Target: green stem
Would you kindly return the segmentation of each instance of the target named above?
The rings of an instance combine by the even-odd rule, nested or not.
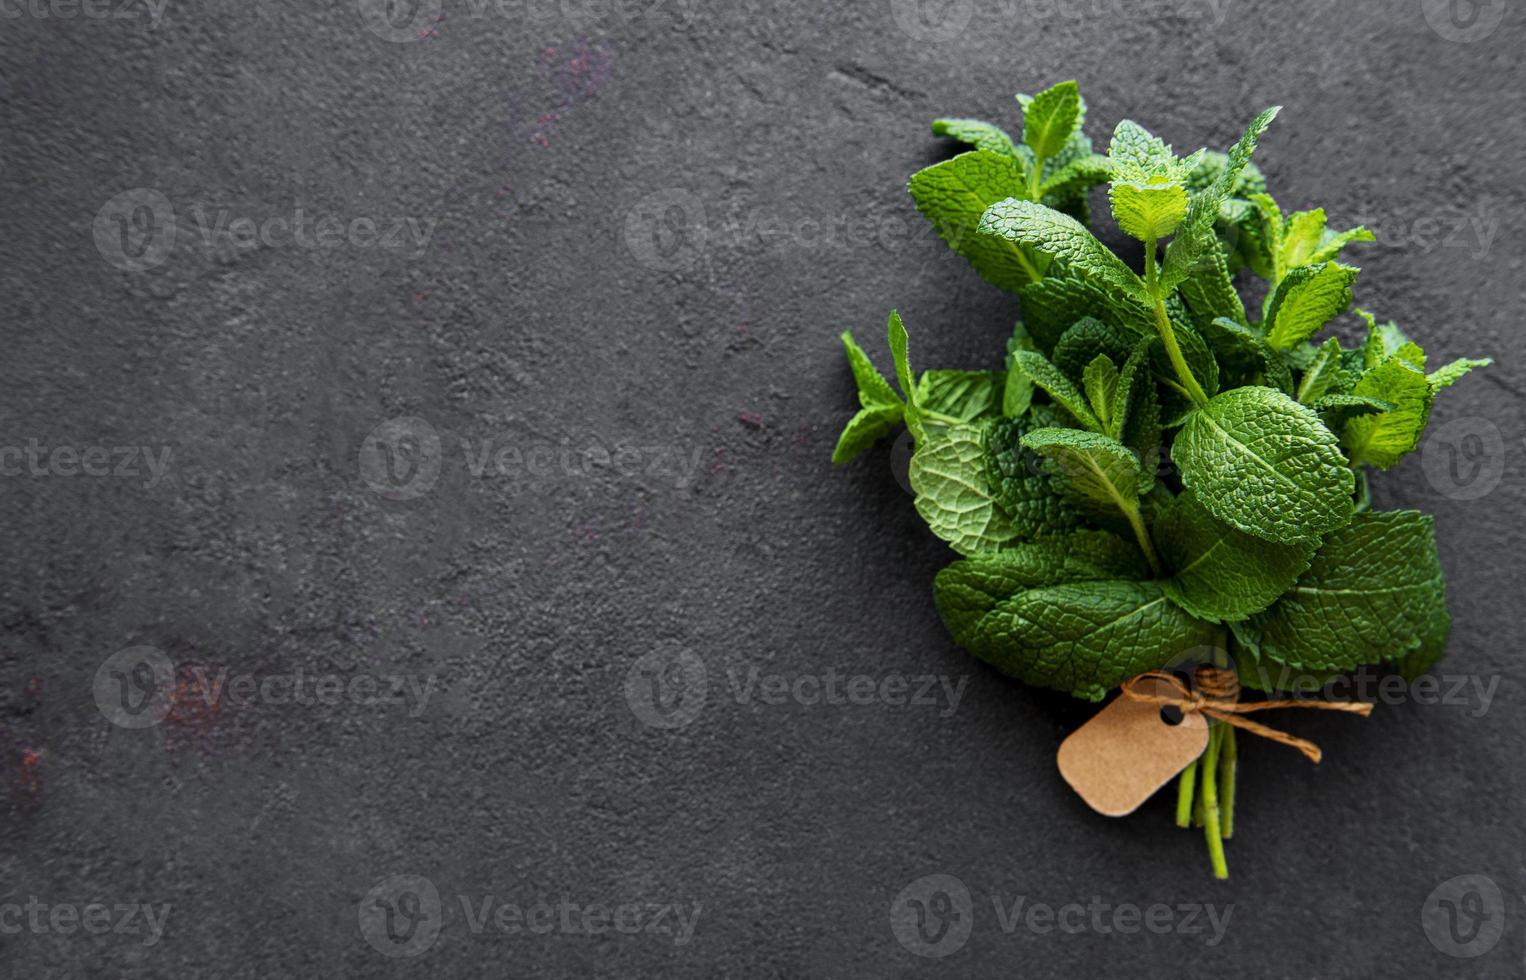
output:
[[[1183,388],[1197,406],[1202,407],[1209,399],[1188,366],[1169,320],[1159,282],[1159,271],[1156,258],[1157,240],[1146,240],[1145,244],[1145,285],[1154,302],[1154,315],[1156,327],[1171,363]]]
[[[945,414],[917,407],[916,411],[920,417],[948,425],[961,425],[965,423],[958,419]]]
[[[1178,785],[1178,792],[1176,816],[1177,827],[1188,828],[1191,822],[1197,771],[1199,764],[1199,760],[1194,760],[1180,775]]]
[[[1035,153],[1033,163],[1028,176],[1028,199],[1034,202],[1039,202],[1041,197],[1042,172],[1046,157]]]
[[[1217,788],[1217,773],[1224,730],[1228,727],[1221,724],[1213,727],[1203,762],[1202,792],[1204,815],[1204,829],[1213,871],[1216,878],[1226,879],[1228,874],[1221,833],[1220,812]]]
[[[1221,749],[1220,787],[1222,791],[1222,808],[1221,837],[1229,840],[1233,834],[1233,819],[1235,799],[1237,766],[1236,732],[1233,726],[1226,726]]]

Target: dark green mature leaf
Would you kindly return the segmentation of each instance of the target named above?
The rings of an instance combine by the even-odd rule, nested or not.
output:
[[[1021,292],[1024,320],[1041,352],[1053,351],[1066,330],[1086,316],[1140,336],[1154,335],[1152,312],[1133,299],[1122,297],[1090,280],[1068,276],[1052,276],[1042,281],[1023,288]]]
[[[1130,450],[1117,440],[1099,433],[1066,428],[1035,429],[1023,437],[1022,445],[1045,458],[1045,466],[1054,487],[1072,506],[1097,519],[1108,520],[1136,511],[1142,479],[1138,460]]]
[[[980,620],[1002,602],[1023,591],[1034,588],[1086,581],[1144,579],[1149,571],[1136,546],[1112,534],[1095,530],[1077,530],[953,563],[940,571],[935,581],[935,597],[941,617],[956,642],[972,651],[987,638],[980,628]]]
[[[1235,322],[1245,323],[1246,311],[1240,298],[1233,285],[1223,251],[1210,249],[1180,285],[1180,294],[1198,326],[1202,328],[1216,318],[1223,317]]]
[[[1031,98],[1018,97],[1024,111],[1024,141],[1037,156],[1052,157],[1060,154],[1084,120],[1084,107],[1076,81],[1061,82]]]
[[[1114,404],[1114,399],[1119,382],[1119,372],[1116,364],[1104,354],[1099,354],[1086,367],[1083,372],[1083,386],[1086,397],[1097,419],[1101,422],[1103,431],[1108,432],[1115,428],[1111,415]]]
[[[1087,154],[1069,163],[1044,180],[1041,190],[1045,203],[1059,210],[1066,210],[1060,203],[1110,178],[1111,171],[1107,158],[1096,154]]]
[[[1223,392],[1190,417],[1173,442],[1172,459],[1180,471],[1184,485],[1196,492],[1203,505],[1216,517],[1244,531],[1270,541],[1288,543],[1312,540],[1349,522],[1353,509],[1354,477],[1333,436],[1313,411],[1274,389],[1251,386]]]
[[[1297,582],[1316,550],[1317,541],[1287,544],[1275,543],[1242,532],[1214,518],[1191,491],[1184,491],[1162,510],[1152,531],[1156,546],[1172,576],[1162,583],[1167,595],[1192,615],[1216,623],[1239,620],[1266,608]]]
[[[1009,418],[1019,418],[1028,411],[1034,391],[1034,385],[1018,363],[1015,354],[1019,350],[1034,351],[1035,344],[1022,321],[1018,321],[1008,342],[1006,359],[1007,367],[1002,399],[1002,414]]]
[[[1039,456],[1021,445],[1021,441],[1028,431],[1039,427],[1032,417],[1003,419],[992,423],[985,429],[987,479],[999,506],[1008,517],[1017,540],[1031,540],[1070,531],[1081,525],[1081,514],[1062,497],[1042,471]]]
[[[1398,407],[1393,403],[1366,396],[1350,394],[1335,393],[1326,395],[1314,402],[1311,406],[1319,413],[1327,428],[1336,433],[1342,432],[1347,422],[1357,417],[1394,411]]]
[[[1124,362],[1140,342],[1140,335],[1130,330],[1106,323],[1090,316],[1084,316],[1073,323],[1060,337],[1053,350],[1052,361],[1066,376],[1080,382],[1085,368],[1099,354],[1107,356],[1116,362]]]
[[[1128,266],[1075,219],[1043,205],[1009,197],[989,207],[981,217],[977,230],[983,235],[1035,250],[1064,263],[1067,275],[1091,280],[1119,302],[1146,305],[1149,301],[1143,283]]]
[[[1084,426],[1094,431],[1100,431],[1102,426],[1082,394],[1067,377],[1042,355],[1031,351],[1017,351],[1013,355],[1017,364],[1037,386],[1047,392],[1054,401],[1062,406]]]
[[[1219,216],[1221,205],[1229,198],[1241,172],[1248,163],[1259,139],[1281,108],[1272,106],[1256,117],[1241,138],[1229,152],[1224,165],[1210,186],[1193,197],[1182,225],[1166,250],[1160,278],[1161,288],[1167,293],[1172,292],[1191,273],[1206,250],[1218,244],[1213,228]]]
[[[922,170],[911,177],[908,187],[918,207],[953,250],[968,259],[982,277],[997,287],[1014,292],[1043,278],[1050,260],[1041,253],[1010,241],[977,233],[982,215],[993,203],[1026,194],[1025,172],[1013,158],[986,150],[974,150]]]
[[[1110,580],[1066,583],[1021,590],[997,602],[971,626],[961,626],[969,641],[961,645],[1002,671],[1027,683],[1064,691],[1078,698],[1097,701],[1125,680],[1168,663],[1182,651],[1213,642],[1216,628],[1193,617],[1168,600],[1159,582]],[[955,596],[959,563],[940,572],[937,596]]]
[[[1226,389],[1251,384],[1263,384],[1291,394],[1293,390],[1292,375],[1283,358],[1266,344],[1257,330],[1227,318],[1218,318],[1208,324],[1203,331],[1204,337],[1219,362],[1226,370],[1230,380],[1221,386]]]
[[[1017,534],[1005,512],[997,506],[987,475],[984,438],[981,429],[974,425],[949,426],[938,437],[919,442],[909,469],[910,482],[916,494],[915,506],[934,534],[948,543],[957,552],[966,556],[998,549],[1016,539]]]
[[[1021,170],[1025,168],[1025,164],[1016,151],[1012,138],[1002,129],[983,120],[959,118],[941,118],[933,121],[932,130],[935,135],[952,138],[970,145],[977,149],[997,153],[1017,161]]]
[[[1332,319],[1345,311],[1352,302],[1351,286],[1360,270],[1335,262],[1328,262],[1320,266],[1304,266],[1291,270],[1277,286],[1269,298],[1265,325],[1267,342],[1276,350],[1286,350],[1314,335]]]
[[[1413,511],[1358,513],[1348,526],[1332,533],[1316,554],[1307,573],[1273,607],[1253,619],[1263,658],[1302,671],[1347,671],[1364,664],[1399,661],[1421,649],[1438,656],[1449,625],[1442,574],[1436,552],[1432,518]]]

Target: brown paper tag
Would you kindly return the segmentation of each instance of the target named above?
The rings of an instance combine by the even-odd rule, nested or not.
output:
[[[1185,712],[1181,724],[1171,725],[1161,718],[1162,705],[1119,696],[1060,745],[1057,762],[1062,776],[1095,811],[1112,817],[1130,814],[1205,751],[1209,738],[1207,718],[1197,712]],[[1140,693],[1174,694],[1169,685],[1153,678],[1140,683]]]

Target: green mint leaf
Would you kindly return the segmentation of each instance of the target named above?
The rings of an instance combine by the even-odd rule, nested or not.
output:
[[[908,335],[898,311],[893,310],[888,317],[887,324],[888,342],[892,355],[897,381],[908,402],[914,401],[915,387],[912,380],[913,376],[909,363],[908,350]]]
[[[1360,269],[1334,262],[1328,262],[1320,266],[1304,266],[1291,270],[1277,285],[1268,300],[1265,324],[1267,342],[1275,349],[1286,350],[1314,335],[1332,319],[1344,312],[1352,302],[1351,287]]]
[[[1381,364],[1365,372],[1356,382],[1352,394],[1391,403],[1396,407],[1388,412],[1351,418],[1342,432],[1342,443],[1353,463],[1367,463],[1386,470],[1417,448],[1429,417],[1435,392],[1422,368],[1414,365],[1402,355],[1410,345],[1406,345]]]
[[[1033,339],[1029,334],[1022,321],[1018,321],[1008,342],[1007,364],[1002,401],[1002,414],[1009,418],[1018,418],[1026,414],[1032,401],[1034,385],[1018,363],[1015,355],[1018,350],[1034,351],[1035,347]]]
[[[832,463],[841,464],[849,462],[860,453],[891,433],[901,424],[903,417],[903,407],[899,404],[863,408],[851,419],[841,434],[832,456]]]
[[[1435,656],[1444,645],[1449,622],[1431,518],[1414,511],[1357,513],[1349,525],[1329,535],[1296,585],[1268,610],[1251,621],[1259,634],[1261,657],[1299,671],[1348,671],[1365,664],[1397,661],[1428,647]]]
[[[1220,250],[1209,250],[1180,285],[1179,293],[1199,327],[1220,317],[1242,323],[1246,322],[1246,310],[1232,282],[1225,255]]]
[[[1045,179],[1041,186],[1043,202],[1059,210],[1066,210],[1060,205],[1091,187],[1110,180],[1111,171],[1107,157],[1089,153],[1070,162]]]
[[[1144,176],[1154,173],[1166,173],[1177,165],[1177,159],[1171,147],[1132,120],[1125,119],[1118,123],[1109,146],[1108,158],[1113,168]],[[1186,185],[1187,174],[1182,174],[1183,186]]]
[[[1053,364],[1071,379],[1080,380],[1087,364],[1099,355],[1105,355],[1116,362],[1125,361],[1141,340],[1138,333],[1105,323],[1091,316],[1084,316],[1073,323],[1060,337],[1053,350]]]
[[[1312,405],[1327,394],[1348,392],[1353,382],[1343,367],[1343,352],[1338,339],[1332,336],[1319,349],[1311,364],[1305,369],[1299,383],[1296,397],[1301,404]]]
[[[1023,288],[1020,293],[1025,324],[1034,338],[1040,350],[1054,350],[1066,330],[1086,316],[1126,330],[1137,336],[1154,335],[1153,315],[1147,308],[1131,298],[1126,298],[1089,280],[1069,276],[1051,277]]]
[[[1323,208],[1304,212],[1294,212],[1286,216],[1284,220],[1278,269],[1289,270],[1312,263],[1312,256],[1325,236],[1326,216]]]
[[[855,381],[861,406],[867,408],[886,406],[900,407],[902,401],[888,382],[873,365],[869,357],[852,337],[851,332],[844,331],[841,336]]]
[[[1175,232],[1185,217],[1188,205],[1188,193],[1183,185],[1163,182],[1159,184],[1122,182],[1115,179],[1110,188],[1109,197],[1114,218],[1120,229],[1137,240],[1148,242],[1163,239]]]
[[[1292,586],[1308,567],[1318,542],[1274,543],[1242,532],[1213,517],[1191,491],[1184,491],[1162,509],[1152,532],[1156,545],[1172,576],[1162,583],[1168,597],[1194,616],[1215,623],[1239,620],[1265,609]]]
[[[1366,396],[1342,393],[1332,393],[1324,396],[1313,402],[1311,406],[1319,413],[1322,420],[1331,432],[1342,433],[1347,422],[1357,417],[1394,411],[1397,407],[1394,403]]]
[[[954,251],[967,259],[983,279],[1002,289],[1014,291],[1043,278],[1050,260],[1040,252],[1009,241],[977,233],[983,213],[994,203],[1027,193],[1025,172],[1012,158],[984,150],[975,150],[913,173],[908,186],[919,210],[928,218],[937,232]]]
[[[1249,162],[1259,139],[1281,108],[1272,107],[1257,115],[1241,138],[1229,152],[1226,162],[1211,185],[1193,197],[1182,225],[1166,250],[1160,278],[1160,286],[1164,292],[1170,293],[1189,275],[1205,251],[1211,246],[1218,246],[1214,228],[1222,205],[1229,197],[1242,170]]]
[[[1109,415],[1110,430],[1107,434],[1117,439],[1134,452],[1140,463],[1141,480],[1139,491],[1141,498],[1153,489],[1160,463],[1162,433],[1159,407],[1154,380],[1151,374],[1151,349],[1159,344],[1159,340],[1147,339],[1140,343],[1127,359],[1119,380]]]
[[[987,478],[998,504],[1008,517],[1018,540],[1032,540],[1071,531],[1081,524],[1081,515],[1057,491],[1042,471],[1039,456],[1022,446],[1021,441],[1028,431],[1038,427],[1033,418],[1022,419],[1012,418],[995,421],[985,429]]]
[[[1077,530],[952,563],[939,572],[935,581],[935,600],[940,614],[954,641],[973,652],[993,638],[981,626],[981,620],[1001,603],[1026,590],[1075,582],[1144,579],[1149,571],[1136,546],[1106,531]]]
[[[1408,347],[1418,349],[1395,323],[1378,324],[1374,316],[1366,311],[1358,309],[1356,313],[1367,324],[1368,332],[1362,350],[1364,367],[1370,369],[1378,366]],[[1415,366],[1424,369],[1425,363],[1423,353]]]
[[[963,422],[967,422],[1001,413],[1006,376],[1005,372],[992,372],[945,370],[923,372],[917,387],[916,402],[920,411],[937,413]]]
[[[1137,510],[1140,486],[1142,481],[1138,458],[1119,441],[1098,433],[1066,428],[1043,428],[1031,431],[1023,437],[1022,445],[1046,459],[1045,467],[1056,489],[1073,506],[1092,517],[1109,521]]]
[[[1073,416],[1085,427],[1094,431],[1100,431],[1102,426],[1081,393],[1067,377],[1042,355],[1032,351],[1017,351],[1013,355],[1018,365],[1033,382]]]
[[[980,428],[969,425],[949,426],[938,438],[920,441],[910,463],[909,475],[911,486],[916,494],[915,507],[934,534],[946,542],[959,554],[968,556],[998,549],[1016,539],[1016,532],[1006,514],[995,503],[993,490],[987,478],[984,439]]]
[[[1427,377],[1428,383],[1433,393],[1450,386],[1474,369],[1490,366],[1493,362],[1491,358],[1475,359],[1461,358],[1455,360],[1431,373]]]
[[[1241,387],[1217,395],[1187,420],[1173,443],[1171,455],[1184,483],[1213,515],[1239,529],[1269,541],[1287,543],[1313,540],[1349,522],[1353,509],[1354,477],[1335,439],[1314,411],[1280,392],[1264,387]]]
[[[1222,385],[1225,389],[1247,385],[1261,385],[1275,388],[1289,394],[1294,390],[1292,376],[1284,359],[1266,344],[1258,330],[1227,318],[1217,318],[1205,326],[1204,337],[1216,358],[1226,369],[1231,380]]]
[[[1121,301],[1145,305],[1150,301],[1143,283],[1123,261],[1073,218],[1037,203],[1009,198],[992,205],[981,217],[977,230],[983,235],[1035,250],[1064,263],[1068,275],[1089,279]]]
[[[1076,81],[1061,82],[1029,99],[1019,98],[1024,112],[1024,141],[1039,157],[1054,157],[1063,150],[1084,119],[1084,108]]]
[[[971,653],[1025,683],[1056,689],[1085,700],[1098,701],[1129,677],[1163,666],[1181,651],[1213,643],[1216,628],[1193,617],[1168,600],[1159,582],[1106,580],[1051,585],[1019,591],[998,602],[971,627],[962,627],[972,640],[964,645]],[[959,573],[945,569],[950,581],[937,591],[954,591],[953,577]]]
[[[1309,257],[1308,264],[1316,264],[1336,258],[1346,245],[1357,242],[1376,242],[1375,234],[1364,227],[1358,227],[1337,233],[1331,233],[1327,230],[1320,244]]]
[[[959,118],[941,118],[933,121],[932,130],[936,136],[952,138],[978,149],[996,153],[1014,160],[1026,172],[1026,165],[1018,156],[1012,139],[1003,129],[982,120]]]
[[[1119,382],[1119,372],[1115,363],[1104,354],[1098,354],[1086,367],[1083,372],[1083,386],[1086,397],[1093,410],[1094,415],[1102,423],[1102,431],[1107,432],[1113,429],[1111,418],[1114,399]]]

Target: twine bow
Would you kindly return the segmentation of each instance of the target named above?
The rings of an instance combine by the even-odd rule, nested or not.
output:
[[[1280,708],[1298,708],[1342,711],[1366,717],[1371,713],[1372,704],[1344,701],[1282,700],[1241,703],[1237,700],[1240,692],[1238,678],[1234,671],[1205,665],[1198,668],[1195,675],[1196,691],[1170,672],[1148,671],[1122,683],[1121,692],[1134,701],[1174,706],[1184,713],[1195,712],[1299,750],[1315,763],[1321,761],[1322,753],[1315,744],[1244,717],[1247,713]],[[1160,681],[1173,689],[1171,694],[1155,694],[1138,689],[1137,684],[1147,679]]]

